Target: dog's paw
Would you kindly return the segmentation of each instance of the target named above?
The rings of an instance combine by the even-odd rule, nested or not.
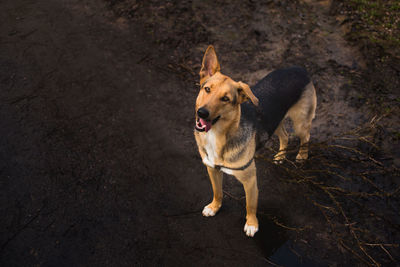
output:
[[[211,207],[211,204],[210,204],[206,206],[205,206],[202,212],[203,216],[208,217],[215,216],[218,210],[218,209],[216,210]]]
[[[306,153],[299,153],[296,157],[296,162],[298,163],[302,163],[307,160],[308,156],[308,154]]]
[[[252,237],[253,237],[258,230],[258,226],[250,225],[249,225],[246,223],[244,227],[244,232],[245,232],[247,236]]]
[[[273,162],[276,164],[282,164],[286,156],[284,152],[278,152],[274,157]]]

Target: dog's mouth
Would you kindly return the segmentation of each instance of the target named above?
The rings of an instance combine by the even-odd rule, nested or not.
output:
[[[210,120],[206,120],[201,118],[197,118],[195,128],[198,131],[203,132],[203,131],[207,132],[211,129],[212,125],[213,125],[219,120],[220,116],[217,117],[211,121]]]

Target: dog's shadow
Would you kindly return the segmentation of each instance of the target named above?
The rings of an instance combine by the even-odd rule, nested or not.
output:
[[[266,260],[268,260],[270,264],[278,266],[318,266],[313,262],[308,259],[309,258],[304,257],[297,252],[295,253],[292,248],[292,242],[289,237],[287,231],[273,222],[270,216],[261,212],[261,215],[259,212],[257,215],[259,222],[260,229],[255,236],[254,239],[261,251]]]
[[[264,257],[268,258],[274,254],[288,239],[287,234],[285,230],[274,223],[267,214],[259,213],[257,215],[259,223],[259,229],[260,229],[254,237],[255,241],[263,253]]]

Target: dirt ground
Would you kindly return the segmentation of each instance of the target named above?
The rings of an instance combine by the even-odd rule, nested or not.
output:
[[[351,29],[337,2],[309,0],[299,1],[94,1],[2,0],[0,4],[0,260],[1,266],[182,266],[203,265],[266,266],[272,265],[295,266],[398,265],[400,232],[399,168],[400,164],[399,85],[399,65],[384,63],[381,74],[371,70],[377,55],[365,53],[366,47],[347,40],[346,35]],[[317,90],[318,106],[311,134],[310,162],[296,166],[292,161],[296,152],[289,152],[289,161],[277,167],[269,161],[277,148],[277,141],[274,137],[263,150],[259,151],[257,160],[260,195],[258,215],[261,229],[252,240],[242,232],[245,221],[245,201],[242,186],[232,177],[225,176],[223,209],[214,218],[204,218],[200,211],[211,199],[211,187],[197,151],[193,135],[195,98],[198,90],[197,77],[203,53],[208,44],[214,44],[224,73],[253,85],[269,71],[283,66],[298,65],[308,68]],[[297,139],[291,135],[290,146],[297,150]]]

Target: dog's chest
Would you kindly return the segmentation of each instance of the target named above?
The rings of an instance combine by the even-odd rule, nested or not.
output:
[[[218,157],[217,151],[216,136],[212,129],[209,132],[205,134],[204,139],[204,145],[203,147],[206,153],[206,155],[203,159],[203,162],[207,165],[211,167],[213,167],[215,166],[215,162]]]
[[[218,158],[216,139],[216,138],[215,134],[213,132],[209,131],[206,135],[205,143],[204,147],[203,147],[206,153],[206,154],[203,159],[202,158],[204,164],[210,167],[214,168],[216,164],[215,163]],[[233,171],[227,168],[223,167],[221,167],[221,171],[227,174],[232,175],[233,175]]]

